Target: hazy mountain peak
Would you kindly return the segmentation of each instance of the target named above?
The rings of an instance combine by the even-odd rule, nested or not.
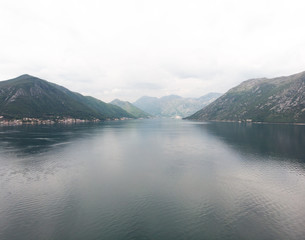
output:
[[[157,97],[147,96],[143,96],[138,99],[139,100],[154,100],[159,99]]]
[[[137,118],[147,118],[151,117],[151,115],[145,112],[139,108],[135,106],[129,102],[127,101],[123,101],[119,99],[115,99],[109,103],[120,107]]]
[[[123,101],[117,98],[113,100],[110,102],[112,104],[116,102],[121,102]]]
[[[163,100],[167,100],[178,99],[182,99],[182,97],[177,95],[171,94],[173,95],[170,95],[164,96],[159,99]]]
[[[140,98],[135,102],[133,104],[143,110],[151,114],[156,116],[169,117],[173,117],[177,116],[184,117],[189,115],[201,109],[222,94],[217,93],[212,94],[208,94],[203,96],[199,98],[184,98],[178,95],[174,95],[164,96],[160,98],[150,97],[145,96]]]

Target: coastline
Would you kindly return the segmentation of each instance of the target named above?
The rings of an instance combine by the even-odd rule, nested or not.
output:
[[[31,118],[13,119],[10,120],[6,119],[0,119],[0,127],[5,126],[12,126],[31,125],[44,125],[63,124],[70,124],[87,123],[91,123],[109,121],[119,121],[131,119],[132,118],[128,118],[122,117],[124,118],[104,119],[106,120],[96,119],[86,119],[68,118],[48,119]]]
[[[193,119],[183,118],[183,120],[186,120],[198,122],[215,122],[236,123],[256,124],[277,124],[294,125],[305,125],[305,121],[304,123],[302,122],[270,122],[256,121],[252,121],[242,120],[244,121],[238,120],[201,120]]]

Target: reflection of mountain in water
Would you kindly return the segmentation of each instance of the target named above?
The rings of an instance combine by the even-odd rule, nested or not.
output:
[[[47,151],[52,148],[57,147],[63,146],[68,144],[72,141],[82,138],[89,135],[95,130],[104,126],[103,124],[86,123],[88,124],[61,125],[52,125],[44,126],[40,125],[36,126],[26,126],[4,127],[0,129],[0,152],[12,153],[13,152],[19,155],[25,155],[36,154]]]
[[[234,123],[214,122],[209,124],[200,124],[199,126],[210,133],[219,137],[228,144],[241,151],[257,154],[268,155],[284,158],[294,158],[305,162],[305,126],[296,125],[274,124],[252,124]]]

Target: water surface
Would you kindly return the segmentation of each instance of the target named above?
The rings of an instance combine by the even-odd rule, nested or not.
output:
[[[227,123],[205,123],[177,120],[153,119],[110,122],[97,124],[6,127],[0,128],[0,239],[89,239],[125,239],[167,239],[305,239],[305,126],[285,125],[266,125]]]

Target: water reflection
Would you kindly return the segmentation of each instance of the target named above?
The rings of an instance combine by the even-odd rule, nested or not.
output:
[[[80,139],[89,138],[102,130],[103,128],[119,126],[121,126],[127,123],[127,121],[125,122],[116,123],[114,122],[110,123],[106,122],[100,123],[69,124],[43,125],[37,125],[1,127],[0,130],[0,154],[8,154],[15,153],[17,157],[23,157],[35,154],[38,154],[52,150],[55,148],[60,148],[65,146],[72,142]]]
[[[214,136],[216,136],[235,149],[235,150],[265,156],[272,156],[285,159],[296,159],[301,162],[305,162],[305,126],[299,125],[277,124],[254,124],[215,122],[205,124],[195,124],[203,131],[207,131]]]
[[[161,240],[174,239],[301,239],[305,234],[305,202],[305,173],[302,162],[278,161],[276,159],[291,159],[293,152],[289,150],[285,158],[274,144],[282,144],[283,140],[273,139],[277,137],[293,140],[293,133],[274,129],[269,129],[253,131],[252,126],[238,126],[227,124],[208,124],[163,119],[161,120],[141,120],[65,126],[39,126],[27,128],[11,128],[1,132],[0,143],[0,239],[93,239],[157,239]],[[267,147],[260,146],[261,141],[266,141]],[[270,154],[280,156],[270,160]]]

